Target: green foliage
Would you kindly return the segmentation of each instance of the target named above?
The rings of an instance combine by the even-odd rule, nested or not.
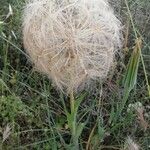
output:
[[[139,46],[141,49],[141,43],[142,45],[141,41],[142,43],[141,39],[138,39],[136,42],[136,44],[134,49],[131,55],[129,62],[127,66],[127,69],[124,77],[123,82],[124,91],[122,101],[120,106],[119,107],[118,114],[119,116],[122,111],[125,105],[127,100],[128,100],[130,92],[133,90],[137,82],[137,77],[139,65],[140,57],[140,51]]]
[[[140,55],[140,51],[138,47],[140,46],[141,48],[141,39],[140,39],[136,41],[136,45],[131,55],[127,68],[124,78],[123,83],[125,94],[126,92],[128,93],[132,92],[130,91],[133,90],[135,85],[136,85],[137,81],[137,76],[139,65]]]
[[[78,112],[80,105],[83,100],[85,96],[86,95],[82,95],[78,98],[76,99],[75,100],[73,95],[70,95],[70,107],[71,111],[69,111],[71,112],[67,111],[66,106],[63,100],[63,103],[64,107],[67,118],[68,127],[69,127],[71,133],[69,134],[71,134],[71,138],[70,143],[67,147],[70,149],[75,149],[73,150],[79,149],[79,139],[86,124],[87,123],[84,123],[78,122],[77,117],[78,119]]]
[[[1,20],[0,23],[0,32],[2,32],[3,28],[3,24],[4,24]]]
[[[121,16],[123,24],[125,25],[124,31],[125,37],[125,44],[122,50],[123,56],[118,56],[118,65],[103,83],[100,84],[96,83],[96,87],[90,87],[95,90],[83,91],[87,94],[78,93],[78,97],[72,100],[70,105],[68,101],[69,97],[62,95],[52,87],[49,79],[36,72],[28,60],[23,48],[21,32],[21,12],[24,4],[24,0],[2,0],[0,7],[0,149],[36,149],[59,150],[68,149],[66,150],[74,149],[79,146],[81,150],[87,149],[91,150],[106,149],[123,149],[127,137],[130,136],[134,138],[136,142],[140,145],[141,149],[148,150],[149,138],[150,137],[149,133],[141,128],[141,123],[135,111],[131,112],[127,111],[130,105],[141,101],[144,111],[143,115],[146,123],[150,121],[149,117],[150,113],[149,106],[149,96],[150,62],[150,22],[149,15],[150,5],[149,0],[127,0],[112,0],[113,6],[116,7],[116,12]],[[11,125],[11,131],[6,141],[2,142],[3,139],[3,135],[7,125]],[[6,19],[9,12],[9,3],[11,6],[13,11],[13,15]]]
[[[32,114],[29,110],[27,106],[24,104],[23,103],[20,98],[12,95],[13,96],[1,96],[0,99],[0,121],[2,124],[0,125],[7,125],[5,124],[15,122],[19,119],[22,119],[24,117],[29,117],[29,119],[32,115]]]

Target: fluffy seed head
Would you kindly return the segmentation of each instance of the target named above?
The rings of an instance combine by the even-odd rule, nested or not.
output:
[[[76,90],[77,89],[88,80],[100,78],[101,79],[105,77],[113,63],[114,55],[118,48],[121,44],[120,37],[121,37],[120,30],[121,26],[119,20],[115,16],[107,1],[108,0],[30,0],[26,6],[24,11],[23,34],[24,44],[25,48],[30,56],[32,61],[37,69],[42,72],[48,75],[52,80],[61,90],[65,90],[69,91],[72,89]]]
[[[123,150],[139,150],[140,148],[129,136],[126,141],[125,146]]]

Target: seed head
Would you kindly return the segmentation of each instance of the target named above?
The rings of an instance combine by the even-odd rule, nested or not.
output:
[[[95,79],[99,78],[102,79],[106,76],[110,68],[113,64],[114,55],[118,49],[121,45],[121,35],[120,31],[121,27],[121,23],[119,21],[115,16],[107,1],[108,0],[30,0],[26,6],[24,10],[23,33],[24,45],[31,59],[35,66],[39,71],[44,73],[48,75],[59,89],[69,91],[73,89],[76,90],[88,80]]]
[[[125,144],[124,150],[139,150],[139,146],[130,138],[132,137],[128,137]]]

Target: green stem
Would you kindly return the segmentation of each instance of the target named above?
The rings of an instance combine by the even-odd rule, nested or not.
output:
[[[73,147],[74,150],[78,150],[79,148],[78,139],[76,137],[76,125],[77,127],[76,120],[75,105],[75,101],[74,97],[73,90],[71,90],[70,95],[70,102],[71,114],[73,118],[73,120],[71,124],[72,127],[71,128],[72,135]]]
[[[74,97],[73,90],[71,90],[70,95],[70,101],[71,113],[75,112],[74,111],[75,106],[73,105],[75,105],[74,102],[75,104],[74,100],[75,102]]]
[[[125,93],[123,97],[123,98],[119,111],[119,116],[121,114],[123,110],[128,99],[130,91],[129,93],[129,91],[125,91]]]
[[[4,66],[2,72],[3,70],[2,76],[2,80],[5,81],[5,77],[6,79],[5,74],[6,72],[7,74],[7,66],[8,52],[9,44],[7,41],[6,46],[4,49],[4,55],[3,59],[4,57],[3,63],[4,61]],[[4,92],[5,88],[6,87],[2,86],[2,95]],[[5,43],[4,42],[4,44],[5,44]]]

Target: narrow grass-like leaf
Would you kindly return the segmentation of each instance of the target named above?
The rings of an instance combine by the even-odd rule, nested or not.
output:
[[[141,50],[141,48],[139,44],[138,47],[140,55],[141,61],[143,68],[144,73],[146,82],[148,93],[149,98],[150,96],[150,83],[149,85],[148,75],[146,71],[146,67],[145,64]],[[131,23],[131,24],[133,28],[134,33],[136,38],[136,40],[138,40],[138,36],[137,31],[135,27],[135,26],[132,15],[130,10],[129,5],[127,0],[125,0],[125,5],[126,5],[129,16]]]
[[[140,44],[140,48],[142,43],[142,42],[140,38],[137,40],[136,39],[136,44],[130,59],[128,65],[126,73],[123,80],[124,90],[124,91],[129,93],[134,87],[136,83],[137,78],[138,66],[139,68],[140,53],[139,48],[138,48]]]
[[[5,86],[5,88],[8,92],[12,94],[11,90],[9,88],[5,82],[1,79],[0,80],[0,87],[1,85],[4,89]],[[1,90],[1,86],[0,88]]]
[[[141,49],[142,42],[141,38],[140,38],[136,40],[134,49],[133,51],[127,67],[126,73],[123,80],[124,91],[123,95],[123,99],[120,106],[119,105],[118,115],[120,115],[125,105],[127,100],[128,100],[129,95],[131,91],[134,87],[136,83],[137,79],[138,67],[139,67],[140,55],[140,51],[139,46]]]
[[[76,137],[78,140],[85,126],[85,123],[79,123],[76,130]]]

